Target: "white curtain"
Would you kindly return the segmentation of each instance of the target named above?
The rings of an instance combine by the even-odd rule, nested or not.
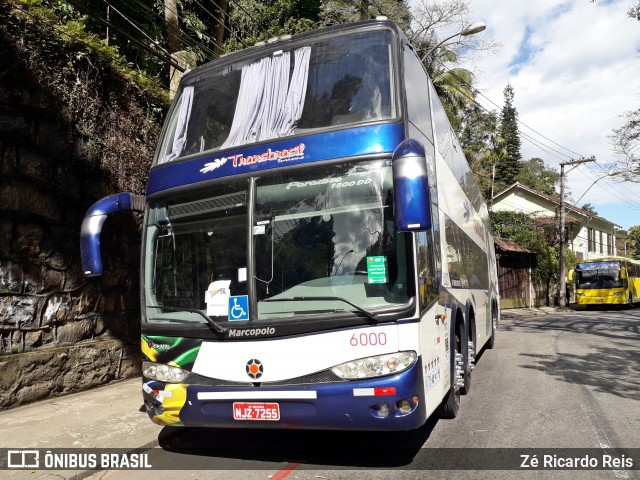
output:
[[[270,63],[265,80],[265,89],[258,120],[255,127],[260,129],[256,133],[256,140],[266,140],[278,136],[275,129],[277,119],[286,101],[289,80],[290,62],[290,53],[286,52],[278,55],[270,57]]]
[[[180,106],[171,152],[165,157],[164,161],[168,162],[179,156],[183,150],[187,140],[187,130],[192,108],[194,86],[188,86],[183,89],[180,101]]]
[[[270,58],[265,58],[242,68],[241,82],[233,120],[229,135],[226,140],[221,146],[221,148],[226,148],[245,143],[250,136],[250,132],[255,130],[253,127],[257,118],[265,85],[264,81],[266,68]]]
[[[297,123],[301,117],[306,95],[311,47],[303,47],[295,51],[295,62],[286,100],[284,105],[276,122],[275,129],[276,134],[273,136],[286,136],[292,134]]]
[[[290,135],[301,116],[306,94],[310,55],[310,47],[303,47],[294,52],[294,70],[289,81],[291,56],[290,52],[278,53],[243,67],[237,105],[229,136],[220,148],[227,148],[238,145]]]

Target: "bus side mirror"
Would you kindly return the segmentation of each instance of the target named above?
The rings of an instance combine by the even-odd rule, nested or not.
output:
[[[627,269],[623,267],[620,271],[620,275],[621,279],[626,279],[628,277],[627,270]]]
[[[574,269],[570,269],[567,274],[567,278],[569,281],[573,281],[574,279],[574,275],[575,271]]]
[[[134,195],[126,192],[122,192],[105,197],[93,204],[86,213],[81,228],[80,241],[81,259],[83,272],[87,276],[98,276],[102,274],[102,267],[100,245],[100,236],[103,225],[108,216],[113,213],[124,211],[144,211],[144,201],[145,197],[141,195]]]
[[[401,232],[425,231],[431,227],[431,219],[430,204],[426,157],[424,146],[415,140],[408,139],[399,144],[394,153],[392,159],[393,185],[396,229]]]

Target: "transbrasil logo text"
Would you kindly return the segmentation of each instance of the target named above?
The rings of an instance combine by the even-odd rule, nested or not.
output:
[[[234,168],[242,166],[271,161],[283,162],[296,160],[304,158],[304,151],[306,147],[304,143],[301,143],[296,146],[291,148],[279,150],[274,150],[270,148],[265,152],[254,155],[232,154],[225,157],[217,158],[210,162],[206,163],[200,171],[202,173],[207,173],[215,170],[227,163],[230,159]]]

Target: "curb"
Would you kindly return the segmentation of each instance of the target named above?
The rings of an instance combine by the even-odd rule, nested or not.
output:
[[[561,313],[568,312],[572,312],[573,310],[569,308],[551,307],[545,307],[539,308],[534,307],[530,308],[526,308],[512,309],[501,310],[500,315],[501,319],[504,318],[511,318],[527,316],[537,316]]]

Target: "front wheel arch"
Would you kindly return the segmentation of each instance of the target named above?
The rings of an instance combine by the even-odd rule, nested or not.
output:
[[[464,323],[461,319],[463,315],[458,311],[455,317],[455,321],[451,322],[450,332],[450,336],[451,341],[449,363],[450,361],[450,370],[449,374],[450,382],[450,386],[448,391],[438,409],[438,414],[440,418],[451,419],[456,417],[460,407],[461,394],[456,373],[456,354],[462,354],[462,347],[463,343],[462,334],[464,330]]]

